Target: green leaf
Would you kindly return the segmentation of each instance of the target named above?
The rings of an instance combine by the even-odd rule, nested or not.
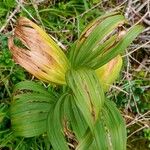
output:
[[[3,2],[7,8],[13,8],[16,4],[17,3],[13,0],[3,0]]]
[[[57,102],[55,106],[56,107],[51,107],[48,117],[47,126],[47,132],[50,143],[51,141],[52,147],[56,150],[69,150],[68,146],[63,133],[64,131],[63,126],[63,122],[64,120],[63,115],[64,101],[68,100],[69,97],[65,94],[60,97],[60,98]]]
[[[121,54],[133,41],[143,30],[144,29],[143,26],[137,25],[135,26],[134,26],[130,29],[129,30],[116,44],[116,45],[113,46],[107,50],[105,50],[102,54],[98,55],[96,56],[98,57],[93,58],[93,60],[88,62],[87,65],[88,66],[89,66],[94,69],[97,69],[105,64],[115,57],[119,54]]]
[[[7,9],[3,8],[0,7],[0,17],[4,16],[7,12]]]
[[[83,62],[87,61],[91,61],[89,58],[93,52],[94,52],[96,47],[103,43],[104,39],[106,39],[108,35],[110,35],[119,25],[124,23],[125,21],[125,20],[124,16],[120,15],[113,14],[112,16],[106,15],[106,17],[100,18],[97,20],[95,22],[85,33],[81,35],[80,39],[78,40],[77,45],[74,51],[74,55],[72,58],[72,63],[75,67],[82,66],[80,65],[84,66],[86,64]]]
[[[93,141],[93,136],[90,130],[88,129],[82,138],[79,142],[78,147],[77,145],[76,150],[85,150],[89,149],[89,148],[91,145]]]
[[[104,94],[99,82],[99,81],[94,71],[89,69],[83,69],[73,70],[73,69],[69,71],[68,72],[66,76],[66,81],[69,87],[72,89],[74,97],[75,102],[79,109],[82,113],[83,116],[91,130],[93,130],[94,126],[94,124],[99,116],[100,111],[102,108],[104,101]]]
[[[115,44],[116,43],[117,35],[116,34],[112,36],[102,44],[95,48],[93,52],[92,52],[88,58],[89,59],[84,60],[84,63],[83,61],[82,65],[90,63],[100,55]]]
[[[112,102],[108,100],[106,100],[106,102],[104,106],[103,113],[104,118],[101,120],[103,120],[105,124],[107,129],[108,129],[108,135],[111,140],[112,148],[114,150],[126,150],[126,139],[127,141],[126,127],[125,122],[123,118],[113,102]]]
[[[101,21],[102,20],[106,19],[108,17],[116,15],[117,14],[116,12],[114,13],[106,14],[101,16],[97,18],[93,21],[87,25],[83,32],[81,33],[80,37],[73,45],[71,49],[72,49],[70,52],[70,59],[73,63],[74,61],[75,60],[77,55],[78,55],[80,47],[82,46],[82,44],[87,38],[90,34],[96,27]]]
[[[45,88],[39,84],[36,83],[31,81],[24,81],[20,82],[17,84],[15,86],[13,90],[14,90],[14,94],[17,90],[29,90],[30,92],[30,90],[36,93],[40,93],[44,95],[45,93],[45,95],[49,95],[49,94]]]
[[[49,110],[51,105],[54,105],[55,100],[56,102],[54,95],[53,95],[49,93],[40,85],[34,82],[30,81],[24,81],[26,82],[22,82],[16,85],[13,96],[13,98],[10,109],[11,122],[12,128],[13,131],[16,136],[30,137],[37,136],[45,132],[46,132],[46,123]]]
[[[119,54],[121,54],[132,42],[138,35],[138,34],[142,32],[143,28],[142,26],[138,25],[136,25],[132,27],[127,31],[123,37],[119,37],[119,35],[116,31],[120,25],[124,24],[126,22],[125,17],[116,13],[112,13],[112,14],[102,16],[97,19],[87,26],[86,28],[81,35],[79,39],[79,40],[76,41],[72,47],[70,54],[70,59],[74,68],[85,67],[91,68],[95,70],[102,66],[108,62]]]
[[[90,150],[97,149],[104,150],[108,150],[108,142],[107,142],[108,140],[107,133],[105,129],[106,128],[101,118],[102,118],[102,116],[100,117],[99,118],[94,127],[94,131],[93,133],[89,130],[87,130],[87,131],[83,137],[84,138],[80,139],[79,143],[76,149],[79,150],[85,150],[89,149]]]
[[[3,103],[0,103],[0,126],[3,121],[6,116],[7,118],[7,113],[8,109],[7,105]]]
[[[64,111],[68,110],[67,115],[66,113],[67,118],[70,123],[71,127],[73,131],[74,134],[75,132],[75,135],[77,139],[77,140],[81,140],[81,139],[85,133],[88,127],[86,122],[82,114],[82,113],[77,106],[74,100],[74,98],[71,94],[70,96],[70,100],[69,103],[64,104],[66,105],[64,109],[66,110]]]
[[[126,150],[126,138],[127,140],[126,133],[126,128],[125,123],[120,113],[117,109],[113,102],[106,100],[104,106],[103,111],[102,109],[102,114],[99,118],[95,125],[94,129],[95,129],[93,134],[90,130],[87,130],[87,131],[81,140],[80,140],[78,145],[76,149],[79,150],[87,150],[87,149],[91,150],[95,149],[102,150]]]

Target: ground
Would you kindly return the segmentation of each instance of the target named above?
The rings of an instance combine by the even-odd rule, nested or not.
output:
[[[5,149],[19,149],[20,145],[23,143],[33,149],[42,149],[44,144],[46,148],[46,139],[39,137],[29,139],[19,138],[14,139],[11,135],[11,128],[9,114],[8,110],[10,105],[12,95],[11,95],[13,87],[15,84],[26,79],[32,80],[32,76],[29,74],[22,68],[14,63],[7,45],[7,40],[14,30],[16,21],[19,16],[24,16],[32,20],[45,29],[48,34],[50,34],[56,38],[60,45],[64,50],[69,49],[72,43],[77,39],[84,28],[90,21],[107,12],[118,11],[123,14],[124,14],[128,21],[128,26],[132,26],[139,23],[145,27],[144,31],[142,32],[125,52],[123,56],[124,62],[122,71],[120,76],[116,83],[112,86],[107,95],[114,101],[125,119],[128,133],[128,137],[127,150],[148,150],[150,147],[150,1],[148,0],[92,0],[94,1],[86,0],[21,0],[1,0],[0,3],[0,130],[0,148]]]

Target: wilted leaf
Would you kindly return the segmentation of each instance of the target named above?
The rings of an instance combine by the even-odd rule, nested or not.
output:
[[[113,85],[113,83],[117,78],[118,77],[121,70],[122,64],[122,58],[119,54],[118,56],[114,58],[109,62],[103,66],[96,70],[97,75],[104,90],[105,91],[107,91],[109,88],[112,83]]]
[[[65,55],[59,47],[53,40],[53,39],[46,34],[43,30],[34,23],[27,19],[28,18],[23,18],[19,18],[18,23],[15,29],[14,37],[11,37],[8,41],[9,48],[11,51],[16,62],[19,64],[32,74],[41,80],[45,81],[46,82],[51,82],[61,84],[65,84],[65,74],[69,67],[69,63],[66,56]],[[14,38],[16,38],[20,40],[25,48],[21,48],[17,47],[14,43]]]

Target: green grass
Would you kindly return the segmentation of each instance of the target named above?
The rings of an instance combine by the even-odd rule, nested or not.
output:
[[[115,8],[115,1],[110,1],[104,8],[103,5],[98,4],[99,1],[95,0],[91,1],[81,0],[77,2],[76,0],[67,0],[65,1],[55,1],[43,2],[39,4],[35,4],[31,1],[27,1],[27,3],[22,4],[20,11],[16,13],[11,20],[5,27],[5,28],[0,35],[0,149],[5,150],[9,149],[18,150],[47,150],[52,149],[49,142],[47,140],[46,135],[42,135],[39,137],[29,138],[25,138],[17,137],[14,135],[11,127],[9,110],[12,97],[12,91],[15,84],[19,82],[27,79],[31,80],[32,76],[19,66],[14,63],[7,45],[7,39],[11,33],[12,29],[14,29],[14,21],[20,16],[25,16],[30,19],[34,19],[41,26],[50,34],[52,35],[65,46],[69,50],[73,43],[80,35],[84,28],[90,21],[99,16],[105,13],[106,10],[110,7]],[[118,80],[116,84],[118,87],[125,91],[125,92],[120,91],[114,88],[106,95],[110,98],[113,99],[124,116],[127,122],[127,124],[134,120],[137,115],[146,114],[143,119],[143,124],[140,122],[134,124],[128,127],[128,135],[132,134],[135,131],[141,127],[139,126],[144,126],[148,124],[146,120],[149,120],[148,112],[150,108],[149,99],[150,101],[149,82],[149,76],[143,68],[140,72],[133,71],[135,70],[134,66],[135,62],[134,62],[130,69],[130,72],[134,77],[129,81],[123,78],[127,75],[123,72],[121,77]],[[138,132],[129,137],[128,142],[128,149],[137,150],[147,150],[150,145],[150,131],[145,127]],[[14,0],[2,0],[0,3],[0,29],[7,23],[8,18],[17,6],[17,2],[14,2]],[[128,62],[124,61],[124,70],[126,67]],[[50,86],[49,88],[50,92],[52,90]],[[124,13],[122,8],[121,10],[123,14]],[[140,144],[143,147],[139,147]],[[141,52],[137,52],[137,54]]]

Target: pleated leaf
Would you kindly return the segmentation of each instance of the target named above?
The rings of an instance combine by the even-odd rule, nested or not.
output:
[[[74,68],[84,67],[88,67],[93,69],[97,69],[105,64],[115,57],[119,54],[121,54],[132,42],[138,35],[138,34],[142,32],[143,28],[142,26],[138,25],[134,26],[127,31],[128,32],[124,31],[124,35],[120,36],[120,32],[117,33],[118,28],[127,21],[123,18],[125,17],[116,13],[112,13],[112,14],[102,16],[97,19],[90,24],[88,26],[83,32],[80,37],[73,46],[70,55],[70,59]]]
[[[77,49],[77,44],[79,48],[80,47],[81,47],[81,45],[87,38],[90,34],[96,27],[101,21],[102,20],[107,18],[108,17],[113,16],[119,13],[114,12],[116,13],[106,14],[97,18],[91,22],[86,26],[84,30],[81,34],[79,38],[76,42],[77,43],[74,43],[72,47],[72,51],[70,51],[70,61],[71,59],[73,63],[74,61],[75,60],[77,55],[79,51],[79,49],[78,47]]]
[[[64,104],[66,105],[64,109],[65,109],[65,113],[67,111],[66,115],[68,120],[69,121],[74,134],[75,134],[75,135],[77,139],[77,140],[81,140],[85,133],[88,127],[88,126],[82,114],[82,113],[77,106],[72,95],[71,96],[69,103]]]
[[[88,150],[86,149],[93,150],[91,149],[98,150],[126,150],[126,138],[127,140],[126,134],[126,130],[125,123],[120,113],[117,109],[113,102],[106,100],[103,108],[101,117],[99,119],[95,125],[95,128],[94,133],[93,135],[89,129],[88,132],[85,133],[84,137],[80,140],[76,150]],[[98,142],[99,140],[99,144]]]
[[[53,105],[56,100],[54,96],[46,91],[44,87],[34,82],[30,81],[25,81],[17,84],[14,89],[13,98],[11,105],[10,111],[11,119],[12,131],[13,129],[14,133],[16,136],[29,137],[37,136],[45,132],[46,132],[46,123],[49,110],[51,105]]]
[[[130,29],[128,31],[120,40],[114,43],[114,44],[107,48],[102,51],[101,50],[101,54],[97,54],[97,57],[93,58],[92,60],[85,64],[88,66],[89,66],[94,69],[98,69],[100,67],[104,65],[119,54],[121,54],[133,41],[143,30],[145,28],[141,27],[143,26],[137,25],[135,26],[134,26]]]
[[[90,130],[88,128],[86,132],[80,141],[79,142],[78,147],[77,145],[76,150],[86,150],[90,148],[93,141],[93,136]]]
[[[100,110],[102,109],[104,101],[104,94],[99,82],[99,80],[96,75],[94,71],[89,69],[81,69],[77,70],[71,70],[67,73],[66,77],[66,81],[69,87],[72,89],[74,97],[75,102],[79,109],[82,113],[83,116],[91,130],[93,130],[94,126],[93,126],[99,116]]]
[[[64,117],[63,116],[64,101],[68,100],[69,97],[65,94],[61,96],[60,99],[59,99],[54,107],[51,107],[48,117],[47,126],[47,132],[49,140],[51,143],[54,150],[69,150],[69,148],[66,141],[64,133],[63,122]]]
[[[112,14],[114,15],[107,15],[103,17],[101,17],[94,22],[90,28],[88,28],[86,32],[85,30],[77,42],[75,49],[72,50],[75,51],[71,53],[73,53],[72,60],[72,65],[76,67],[83,65],[84,67],[85,63],[84,62],[90,61],[89,56],[90,58],[93,52],[95,53],[100,45],[103,44],[104,40],[108,38],[106,37],[109,36],[115,29],[126,21],[124,17],[124,16],[116,14]]]
[[[104,121],[104,123],[106,126],[108,133],[108,137],[111,139],[109,139],[111,143],[112,149],[115,150],[126,150],[126,143],[127,137],[126,132],[126,128],[124,120],[120,113],[113,102],[107,100],[104,106],[103,112],[103,116],[104,116],[102,120]]]
[[[17,83],[13,89],[13,93],[14,93],[19,90],[25,90],[32,91],[36,93],[41,93],[41,94],[50,96],[50,95],[44,87],[39,84],[35,83],[36,82],[26,81],[22,81],[24,82],[19,82],[18,85]]]

